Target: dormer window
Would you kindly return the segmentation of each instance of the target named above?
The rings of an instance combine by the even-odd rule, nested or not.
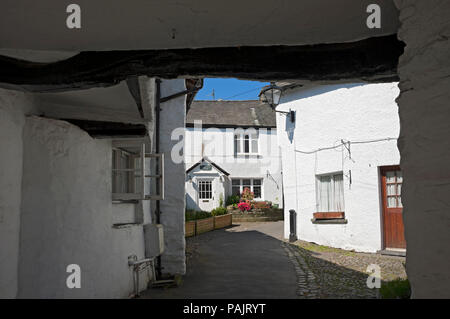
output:
[[[254,129],[251,130],[241,131],[236,130],[234,137],[234,152],[235,156],[242,155],[257,155],[259,150],[258,143],[258,131]]]

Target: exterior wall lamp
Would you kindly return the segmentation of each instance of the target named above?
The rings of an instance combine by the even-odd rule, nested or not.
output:
[[[290,117],[291,122],[294,123],[295,121],[295,111],[291,110],[291,108],[288,112],[286,111],[279,111],[275,109],[278,105],[280,101],[282,93],[282,88],[278,87],[275,83],[276,82],[272,82],[269,86],[262,90],[260,94],[263,94],[265,99],[266,103],[268,103],[275,113],[276,112],[281,113],[286,115]]]

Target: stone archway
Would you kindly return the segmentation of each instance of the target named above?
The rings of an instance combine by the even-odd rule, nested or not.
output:
[[[321,28],[323,17],[319,15],[310,23],[311,31],[316,27],[321,31],[308,33],[308,26],[302,22],[301,36],[305,41],[295,39],[295,21],[303,20],[294,15],[296,11],[311,14],[316,8],[311,1],[290,1],[291,8],[285,5],[279,8],[280,13],[266,23],[263,18],[268,16],[260,5],[250,26],[242,19],[242,24],[230,27],[232,32],[253,28],[252,33],[262,34],[267,31],[267,37],[259,36],[255,40],[241,35],[235,42],[222,36],[209,42],[199,34],[179,35],[180,26],[187,25],[192,13],[169,31],[169,24],[164,24],[163,31],[171,34],[176,45],[155,36],[155,51],[138,51],[86,52],[59,63],[39,65],[2,56],[0,81],[4,87],[37,91],[60,90],[94,86],[107,86],[129,75],[138,73],[152,76],[175,77],[186,75],[237,76],[245,78],[327,80],[345,81],[359,79],[377,82],[399,76],[401,93],[398,99],[401,128],[401,133],[398,145],[401,153],[401,164],[405,177],[404,187],[405,229],[408,248],[407,269],[415,297],[450,297],[450,275],[447,270],[450,263],[450,249],[446,246],[450,239],[449,225],[450,187],[450,129],[449,123],[450,49],[450,2],[443,0],[424,1],[412,0],[395,0],[401,25],[397,37],[407,45],[399,61],[397,72],[395,66],[403,48],[394,35],[398,27],[396,19],[388,19],[388,29],[371,35],[367,30],[350,32],[360,18],[347,20],[340,33]],[[26,42],[27,30],[17,29],[23,33],[15,48],[15,33],[1,35],[9,49],[37,49],[62,50],[70,47],[67,30],[58,32],[62,45],[58,48],[43,48],[43,42]],[[202,10],[206,3],[195,4],[195,18],[207,21],[221,12]],[[108,40],[106,36],[103,48],[94,47],[93,43],[79,38],[73,48],[80,51],[107,49]],[[360,10],[362,3],[355,6],[348,2],[349,12],[339,11],[334,17],[332,12],[329,25],[339,25],[339,14],[344,17]],[[183,16],[179,8],[164,7],[164,16],[173,23],[175,17]],[[277,33],[271,28],[282,20],[286,33],[278,33],[280,40],[274,44]],[[391,1],[378,1],[388,9],[388,17],[392,18],[396,14]],[[120,43],[130,49],[139,49],[136,43]],[[53,15],[47,24],[47,29],[52,27],[51,21],[58,18]],[[175,49],[181,47],[199,47],[204,49]],[[324,7],[331,4],[324,0],[319,3]],[[185,6],[194,5],[191,1],[185,1]],[[121,34],[132,31],[132,25]],[[13,14],[7,19],[5,23],[15,18]],[[263,2],[270,8],[270,0]],[[98,62],[103,66],[98,73]],[[251,8],[242,7],[244,13]],[[287,46],[273,47],[277,43]],[[48,11],[44,6],[41,15]],[[247,44],[254,47],[238,47]],[[13,8],[15,3],[6,3]]]

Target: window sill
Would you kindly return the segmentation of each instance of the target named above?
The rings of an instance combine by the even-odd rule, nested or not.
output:
[[[238,153],[240,154],[235,154],[235,158],[262,158],[262,155],[258,154],[244,153]]]
[[[318,219],[314,218],[310,221],[314,224],[346,224],[348,223],[347,219],[342,218],[334,219]]]
[[[116,223],[118,224],[113,224],[112,228],[116,229],[120,229],[129,228],[137,226],[141,226],[144,224],[140,223]]]
[[[344,219],[345,217],[345,212],[315,212],[317,213],[313,213],[313,215],[314,219],[319,220],[324,219],[328,220],[329,219]]]
[[[112,203],[115,204],[138,204],[139,202],[139,200],[113,200]]]

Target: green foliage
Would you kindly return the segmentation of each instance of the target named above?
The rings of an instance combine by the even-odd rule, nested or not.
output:
[[[213,216],[217,216],[224,215],[227,213],[227,209],[224,207],[218,207],[216,208],[211,211],[211,215]]]
[[[238,204],[240,200],[240,197],[237,195],[231,195],[233,196],[229,196],[226,201],[226,206],[232,205],[234,204]]]
[[[197,211],[196,213],[196,217],[197,221],[199,219],[203,219],[212,217],[211,213],[210,212],[202,211]]]
[[[248,202],[253,200],[254,198],[254,194],[250,189],[246,187],[243,191],[241,195],[242,201]]]
[[[219,206],[222,207],[223,207],[224,202],[223,200],[223,196],[222,192],[219,196]]]
[[[191,221],[201,219],[208,218],[212,216],[211,213],[204,211],[186,210],[185,213],[185,221]]]
[[[403,279],[399,278],[392,281],[387,282],[383,282],[380,289],[380,294],[382,299],[410,299],[411,293],[411,288],[408,279]]]

